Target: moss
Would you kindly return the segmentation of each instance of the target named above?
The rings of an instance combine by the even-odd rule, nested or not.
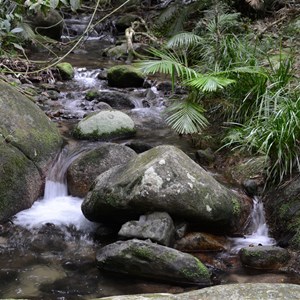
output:
[[[73,131],[73,136],[76,138],[80,139],[97,140],[104,140],[102,141],[108,140],[114,138],[121,138],[130,137],[132,136],[136,133],[136,129],[121,128],[110,133],[105,133],[101,134],[98,130],[95,130],[90,133],[86,134],[83,135],[79,128],[77,126]]]
[[[210,273],[206,267],[196,258],[194,258],[196,263],[196,267],[182,268],[180,271],[182,275],[189,279],[194,280],[200,277],[203,279],[207,279],[209,280],[211,274]]]
[[[241,205],[239,201],[237,200],[239,199],[232,198],[231,202],[232,200],[233,210],[233,215],[235,216],[239,216],[241,212]]]
[[[71,64],[66,62],[62,63],[60,63],[56,65],[56,66],[60,73],[63,79],[68,80],[72,79],[74,76],[74,70]]]
[[[98,96],[99,93],[98,90],[90,90],[86,93],[85,98],[86,100],[90,101],[94,99]]]
[[[151,249],[144,246],[141,247],[132,249],[132,253],[138,257],[139,258],[144,259],[149,261],[153,261],[157,258],[156,257],[155,255]]]

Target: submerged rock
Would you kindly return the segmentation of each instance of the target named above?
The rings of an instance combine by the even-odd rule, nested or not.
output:
[[[99,222],[106,220],[126,221],[135,218],[141,214],[153,211],[166,211],[173,217],[179,218],[224,232],[228,231],[234,222],[240,215],[240,202],[236,195],[218,182],[209,174],[179,149],[173,146],[158,146],[139,155],[126,164],[112,168],[98,176],[93,187],[82,204],[82,211],[89,220]]]
[[[62,139],[56,127],[36,105],[26,97],[4,82],[0,82],[0,88],[1,92],[0,99],[0,201],[0,222],[4,221],[23,209],[29,208],[32,204],[40,195],[43,185],[44,178],[51,163],[62,145]]]
[[[114,110],[105,110],[99,112],[95,114],[92,114],[86,117],[78,123],[74,130],[74,136],[81,139],[89,139],[96,140],[107,139],[115,137],[127,136],[131,136],[135,134],[135,125],[132,119],[126,114],[120,111]]]
[[[226,245],[225,247],[226,239],[219,236],[217,236],[210,234],[198,232],[193,232],[188,234],[176,242],[175,247],[177,249],[181,251],[188,252],[212,251],[222,251],[226,250]]]
[[[97,176],[114,166],[126,163],[132,158],[136,156],[136,154],[133,150],[128,147],[121,145],[113,143],[104,143],[96,148],[82,154],[72,162],[68,169],[67,174],[67,178],[69,191],[71,195],[79,197],[83,197],[86,195]]]
[[[277,269],[286,265],[290,258],[289,252],[285,249],[279,247],[271,246],[257,246],[253,247],[242,248],[239,252],[240,259],[243,265],[251,268],[272,270]]]
[[[123,242],[117,242],[106,246],[99,250],[96,257],[98,266],[101,270],[103,270],[143,277],[170,282],[189,284],[195,284],[205,286],[211,285],[210,275],[211,275],[207,268],[196,258],[189,254],[183,253],[174,249],[149,242],[135,239]]]
[[[174,237],[175,231],[173,221],[168,213],[162,212],[155,212],[150,214],[140,216],[139,221],[130,221],[124,224],[121,228],[118,234],[122,237],[128,238],[149,239],[154,242],[167,246],[171,246],[170,245]]]
[[[300,286],[295,284],[281,284],[259,283],[244,283],[242,284],[230,284],[208,287],[194,291],[184,293],[175,295],[163,293],[164,294],[154,294],[134,295],[114,296],[102,298],[97,298],[104,300],[163,300],[212,300],[219,300],[223,299],[230,300],[253,299],[262,300],[269,300],[274,299],[287,300],[294,299],[292,300],[300,299]]]

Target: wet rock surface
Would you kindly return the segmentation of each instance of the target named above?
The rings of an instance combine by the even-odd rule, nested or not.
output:
[[[149,242],[134,239],[123,242],[117,242],[104,247],[97,252],[97,264],[100,269],[103,270],[132,275],[170,282],[201,285],[202,286],[207,286],[211,284],[210,277],[211,275],[207,268],[197,259],[189,254],[185,254],[177,250]]]
[[[273,270],[281,268],[279,267],[287,266],[290,256],[289,252],[285,249],[279,247],[273,246],[257,246],[253,247],[242,248],[239,252],[240,259],[243,265],[250,268],[262,269]]]

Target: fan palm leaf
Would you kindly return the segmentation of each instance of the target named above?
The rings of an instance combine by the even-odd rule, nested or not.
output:
[[[223,76],[220,76],[212,74],[205,75],[201,74],[198,73],[196,77],[186,81],[186,85],[198,90],[200,90],[203,92],[213,92],[219,90],[217,89],[222,89],[227,86],[231,84],[235,83],[235,80],[227,78]]]
[[[187,101],[178,102],[169,107],[167,111],[171,114],[166,120],[167,124],[171,126],[177,133],[182,134],[191,134],[200,132],[204,128],[208,125],[208,122],[204,115],[205,110],[201,105],[197,103],[192,101],[186,100]]]
[[[183,32],[173,36],[168,40],[167,45],[168,48],[186,48],[194,46],[203,42],[203,39],[198,35],[191,32]]]

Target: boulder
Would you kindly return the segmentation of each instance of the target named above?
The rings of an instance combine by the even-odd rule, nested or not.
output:
[[[173,146],[158,146],[141,154],[124,165],[112,168],[98,176],[92,188],[82,204],[82,210],[85,216],[92,221],[100,222],[113,219],[117,221],[134,219],[141,214],[153,211],[166,211],[173,217],[183,219],[203,226],[207,228],[219,230],[223,232],[227,231],[240,215],[241,209],[241,204],[239,199],[235,194],[219,183],[208,173],[179,149]]]
[[[272,188],[264,198],[264,202],[267,216],[269,221],[270,231],[281,247],[289,247],[297,251],[300,251],[300,182],[300,178],[297,174],[292,180],[290,179],[282,185]]]
[[[56,127],[36,105],[23,95],[6,83],[0,82],[1,95],[0,96],[0,202],[0,222],[5,221],[16,213],[31,206],[41,193],[44,179],[52,161],[61,147],[62,143],[62,139]]]
[[[134,67],[130,65],[118,65],[108,69],[107,80],[108,78],[108,85],[112,87],[124,88],[131,87],[142,87],[144,82],[144,78],[143,74]]]
[[[64,62],[56,65],[57,69],[58,69],[62,79],[65,80],[69,80],[73,78],[75,73],[74,70],[73,66],[70,63]]]
[[[134,99],[129,95],[121,92],[115,91],[105,91],[92,90],[88,91],[85,98],[89,101],[92,100],[96,100],[99,102],[103,102],[108,104],[112,107],[116,109],[122,109],[120,108],[127,109],[131,109],[135,107],[134,103]]]
[[[50,10],[46,14],[41,11],[38,12],[28,16],[27,19],[28,19],[31,26],[34,30],[36,32],[41,35],[43,35],[56,40],[60,40],[61,38],[62,33],[64,25],[64,21],[63,18],[58,11],[54,10]]]
[[[126,274],[158,280],[177,283],[194,284],[205,286],[211,285],[210,275],[211,275],[207,268],[196,258],[189,254],[183,253],[174,249],[149,242],[135,239],[123,242],[119,241],[101,248],[97,253],[96,259],[98,267],[102,270]]]
[[[74,196],[80,197],[84,197],[88,192],[90,187],[97,176],[114,166],[126,163],[132,158],[136,156],[136,153],[131,149],[123,145],[112,143],[103,143],[96,148],[82,154],[72,162],[67,171],[67,178],[69,190],[70,194]]]
[[[253,299],[265,300],[278,299],[300,299],[300,286],[296,284],[266,283],[245,283],[241,284],[226,284],[210,287],[203,288],[198,290],[183,293],[174,295],[165,293],[136,295],[112,296],[111,297],[97,298],[103,300],[201,300],[208,300],[213,299],[217,300],[222,299],[230,300]]]
[[[175,230],[172,218],[167,213],[163,212],[155,212],[150,214],[140,216],[139,221],[130,221],[124,224],[123,225],[118,233],[120,237],[127,238],[149,239],[152,241],[169,247],[174,238]]]
[[[226,239],[219,236],[216,236],[211,234],[199,232],[191,232],[186,235],[182,238],[180,240],[176,241],[175,248],[181,251],[188,252],[214,251],[222,251],[226,250]]]
[[[135,134],[135,125],[132,119],[126,114],[120,111],[114,110],[104,110],[97,113],[90,114],[78,123],[74,130],[74,135],[76,138],[83,139],[101,140],[116,137],[125,137],[131,136]]]
[[[287,265],[290,258],[289,252],[285,249],[279,247],[273,246],[256,246],[254,247],[250,247],[242,248],[239,252],[240,259],[243,265],[250,268],[259,269],[274,270]]]

